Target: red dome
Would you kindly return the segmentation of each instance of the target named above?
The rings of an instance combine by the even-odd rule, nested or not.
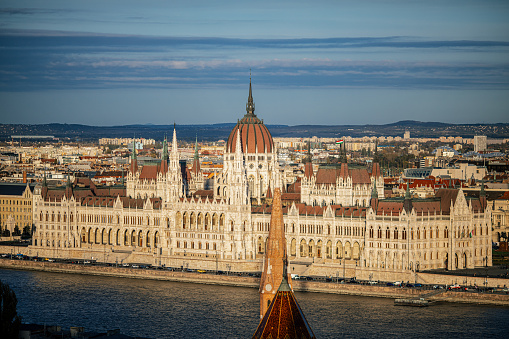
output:
[[[248,101],[246,105],[246,114],[237,124],[230,133],[227,143],[226,152],[230,153],[234,153],[236,149],[237,130],[239,130],[241,138],[241,142],[243,153],[270,153],[274,149],[272,136],[267,128],[259,118],[254,114],[255,106],[253,100],[251,82],[250,80],[249,94]]]
[[[256,115],[247,113],[237,124],[230,133],[227,143],[226,151],[230,153],[234,153],[236,149],[237,130],[240,130],[241,142],[243,153],[269,153],[273,151],[273,139],[268,129]]]

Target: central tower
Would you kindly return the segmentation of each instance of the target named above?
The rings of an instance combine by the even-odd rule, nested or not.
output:
[[[277,155],[271,134],[268,129],[264,124],[255,114],[255,104],[253,98],[251,79],[250,79],[248,99],[246,105],[246,112],[242,119],[240,119],[232,130],[227,141],[224,154],[224,168],[226,172],[229,167],[233,166],[232,160],[237,150],[237,145],[240,144],[241,150],[246,168],[246,172],[248,183],[248,194],[253,204],[260,204],[262,198],[264,198],[269,187],[279,187],[276,183],[276,176],[278,172]],[[215,194],[221,197],[221,192],[216,190]],[[240,143],[236,143],[238,135],[240,138]]]

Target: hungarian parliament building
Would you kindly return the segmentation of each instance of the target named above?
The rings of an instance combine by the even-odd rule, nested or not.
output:
[[[177,133],[174,127],[171,143],[164,140],[160,163],[138,166],[136,151],[132,153],[125,184],[110,186],[97,186],[87,177],[77,177],[63,186],[50,187],[45,180],[34,188],[34,233],[31,251],[40,255],[121,263],[143,263],[161,266],[200,269],[258,272],[262,269],[270,222],[272,191],[280,187],[282,194],[285,234],[290,266],[302,274],[381,279],[431,269],[445,269],[452,270],[491,265],[491,211],[482,190],[479,198],[468,198],[461,189],[440,189],[433,198],[415,199],[407,192],[406,197],[384,199],[384,182],[379,165],[375,162],[369,169],[350,166],[346,163],[314,167],[311,162],[306,163],[302,178],[289,177],[279,165],[277,152],[270,131],[257,116],[250,83],[246,113],[232,130],[225,145],[222,171],[214,176],[212,190],[206,190],[197,150],[192,166],[187,167],[179,158]]]

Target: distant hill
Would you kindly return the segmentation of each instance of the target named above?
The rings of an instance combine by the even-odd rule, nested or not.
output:
[[[408,130],[412,137],[427,137],[456,136],[471,138],[475,135],[486,135],[490,138],[509,138],[509,124],[504,123],[494,124],[451,124],[436,122],[424,122],[407,120],[383,125],[298,125],[294,126],[282,125],[267,125],[273,137],[300,137],[307,138],[312,136],[338,138],[345,136],[359,137],[366,136],[403,136],[404,132]],[[63,124],[54,123],[37,125],[19,124],[0,124],[0,141],[11,140],[11,135],[51,135],[64,140],[73,140],[92,141],[104,137],[141,137],[162,140],[165,135],[171,138],[174,125],[154,125],[150,124],[138,125],[110,126],[94,126],[75,124]],[[176,126],[179,139],[191,141],[198,137],[198,140],[211,141],[226,139],[236,123],[221,123],[219,124],[182,125]]]

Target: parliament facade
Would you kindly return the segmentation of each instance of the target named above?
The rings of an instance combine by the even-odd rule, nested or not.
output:
[[[416,199],[407,194],[404,198],[383,199],[383,179],[379,165],[375,163],[370,169],[349,167],[347,163],[336,166],[320,166],[315,172],[311,163],[306,164],[305,176],[292,184],[279,166],[276,149],[269,130],[254,113],[255,107],[250,84],[246,113],[233,129],[225,146],[222,172],[215,176],[212,190],[205,190],[197,151],[191,169],[180,162],[176,129],[170,144],[164,140],[160,164],[139,166],[133,149],[125,184],[114,186],[96,186],[90,179],[78,177],[62,187],[49,187],[45,181],[34,189],[33,216],[35,227],[31,252],[39,255],[124,263],[140,263],[201,269],[261,272],[269,229],[272,195],[274,188],[281,188],[282,194],[285,235],[290,266],[302,274],[353,277],[360,279],[387,279],[405,277],[418,270],[445,268],[452,270],[491,265],[491,209],[482,193],[479,199],[467,198],[461,189],[439,190],[434,198]]]

